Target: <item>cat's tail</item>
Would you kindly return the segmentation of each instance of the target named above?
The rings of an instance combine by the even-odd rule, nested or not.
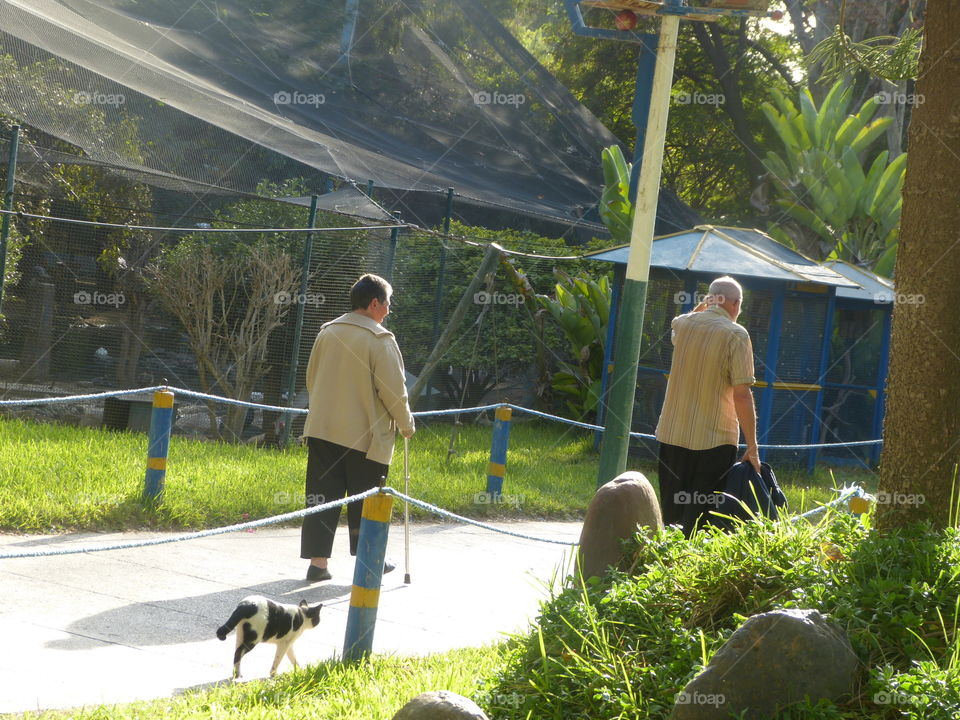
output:
[[[224,641],[227,637],[235,628],[240,621],[249,617],[248,610],[241,605],[236,608],[227,622],[217,629],[216,634],[219,640]]]

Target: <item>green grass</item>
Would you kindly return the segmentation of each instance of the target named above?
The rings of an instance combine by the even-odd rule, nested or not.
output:
[[[632,544],[633,565],[629,573],[613,573],[605,581],[571,582],[542,607],[537,626],[527,635],[514,640],[491,691],[491,698],[510,697],[510,704],[494,702],[488,714],[501,720],[560,718],[567,720],[667,720],[677,695],[749,616],[782,608],[818,609],[845,630],[860,661],[851,696],[813,707],[802,703],[777,713],[778,720],[943,720],[960,717],[960,533],[955,529],[936,531],[923,523],[888,532],[873,531],[849,514],[832,511],[821,523],[750,522],[730,535],[712,529],[686,540],[675,529],[656,537],[638,536]]]
[[[211,527],[279,514],[302,507],[306,451],[301,445],[282,451],[173,437],[171,444],[164,502],[152,508],[141,501],[146,453],[146,435],[0,418],[0,531],[37,533],[67,530],[184,529]],[[483,503],[491,430],[490,426],[434,424],[422,426],[411,442],[411,495],[460,514],[481,518],[512,519],[580,519],[595,490],[598,456],[592,445],[592,433],[536,422],[515,422],[512,427],[503,500],[500,504]],[[811,508],[832,498],[833,478],[821,469],[815,475],[779,470],[792,509]],[[390,485],[403,490],[402,444],[398,443],[389,478]],[[873,482],[871,473],[846,471],[836,477],[836,482]],[[630,462],[656,483],[656,464]],[[425,512],[412,508],[413,519],[427,517]],[[449,453],[452,435],[454,452]]]
[[[389,720],[407,701],[424,692],[436,690],[449,690],[469,698],[484,707],[490,700],[479,682],[502,660],[502,646],[458,650],[422,657],[375,656],[368,662],[348,665],[330,661],[281,673],[273,680],[260,680],[222,685],[209,689],[193,691],[177,697],[96,708],[23,714],[24,720],[70,718],[77,720],[153,720],[160,717],[178,720],[189,718],[228,718],[258,720],[288,720],[292,718],[321,718],[325,720]]]

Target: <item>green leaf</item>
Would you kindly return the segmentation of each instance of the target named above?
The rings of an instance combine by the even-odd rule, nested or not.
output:
[[[865,151],[872,143],[884,133],[889,125],[893,122],[893,118],[887,117],[875,120],[869,125],[863,128],[856,136],[850,144],[851,149],[859,153]]]
[[[899,195],[902,187],[907,156],[905,152],[897,157],[885,170],[880,180],[870,208],[870,214],[874,216],[885,203],[893,203],[897,200],[890,196],[895,193]]]

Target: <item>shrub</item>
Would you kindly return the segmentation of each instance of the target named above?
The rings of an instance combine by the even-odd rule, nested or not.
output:
[[[537,625],[529,634],[515,638],[504,665],[493,680],[493,697],[523,697],[517,707],[490,707],[497,718],[668,718],[675,696],[749,615],[784,608],[817,608],[845,628],[863,665],[856,696],[840,705],[794,706],[779,717],[818,719],[956,717],[958,664],[957,620],[960,613],[960,538],[955,530],[939,533],[922,524],[882,535],[844,513],[834,513],[818,524],[760,521],[748,522],[728,536],[712,528],[686,541],[676,529],[652,538],[639,534],[631,543],[634,573],[614,573],[604,581],[569,582],[543,607]]]

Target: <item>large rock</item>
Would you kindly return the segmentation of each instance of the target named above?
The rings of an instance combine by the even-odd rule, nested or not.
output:
[[[488,720],[487,716],[480,707],[468,698],[446,690],[426,692],[412,699],[394,715],[393,720]]]
[[[851,692],[858,660],[844,631],[831,624],[817,610],[783,610],[754,615],[745,622],[716,653],[704,670],[691,681],[677,697],[669,720],[727,720],[731,714],[745,711],[744,720],[767,720],[775,716],[779,709],[808,697],[815,702],[821,699],[836,700]]]
[[[579,561],[583,577],[602,576],[610,566],[619,566],[622,560],[621,541],[632,536],[640,525],[658,531],[663,529],[661,511],[654,489],[643,474],[635,471],[627,471],[598,489],[587,511],[580,538]]]

